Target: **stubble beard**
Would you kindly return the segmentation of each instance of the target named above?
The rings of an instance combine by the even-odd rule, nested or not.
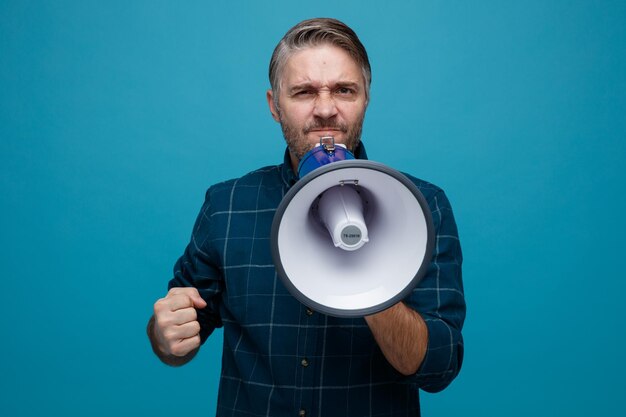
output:
[[[327,129],[338,130],[344,134],[345,139],[341,143],[345,145],[352,153],[360,143],[365,112],[363,112],[359,118],[354,124],[350,125],[333,121],[328,121],[317,119],[300,129],[290,125],[285,121],[280,113],[278,113],[282,132],[290,152],[299,162],[305,154],[320,143],[311,143],[307,136],[313,129]]]

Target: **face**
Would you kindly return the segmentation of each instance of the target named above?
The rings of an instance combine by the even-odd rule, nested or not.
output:
[[[286,62],[282,72],[277,108],[271,89],[266,94],[271,113],[275,120],[281,124],[282,131],[291,153],[292,164],[295,168],[303,155],[317,145],[323,136],[333,136],[336,143],[344,144],[349,150],[354,150],[359,142],[367,103],[367,97],[364,78],[360,67],[343,49],[330,45],[321,45],[296,52]]]

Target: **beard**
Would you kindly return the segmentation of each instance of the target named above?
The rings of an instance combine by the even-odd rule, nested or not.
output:
[[[328,120],[316,119],[306,125],[302,128],[295,127],[284,121],[283,116],[279,113],[280,124],[284,137],[289,149],[290,153],[296,157],[298,161],[309,151],[319,144],[319,142],[312,143],[306,136],[313,130],[324,129],[337,130],[344,134],[345,139],[341,142],[335,142],[345,145],[347,149],[353,152],[360,142],[364,117],[364,111],[354,124],[350,125],[332,120]]]

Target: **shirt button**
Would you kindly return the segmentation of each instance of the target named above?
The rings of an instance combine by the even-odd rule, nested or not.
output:
[[[301,364],[303,367],[307,367],[309,364],[308,360],[305,357],[303,360],[302,358]]]
[[[301,417],[307,416],[306,415],[306,411],[304,409],[300,409],[298,415]]]
[[[314,312],[309,308],[306,309],[306,313],[308,316],[312,316]]]

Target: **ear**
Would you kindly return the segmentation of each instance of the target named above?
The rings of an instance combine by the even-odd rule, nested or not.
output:
[[[280,122],[280,120],[277,108],[276,108],[274,100],[273,92],[270,88],[266,93],[266,98],[273,118],[276,122]]]

